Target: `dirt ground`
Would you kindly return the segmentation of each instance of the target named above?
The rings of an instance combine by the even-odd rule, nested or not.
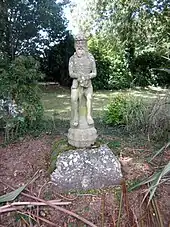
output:
[[[63,206],[64,208],[77,214],[91,222],[98,227],[134,227],[157,227],[162,226],[156,222],[156,215],[154,212],[153,207],[147,208],[145,201],[141,207],[141,203],[143,198],[144,187],[128,193],[124,183],[121,187],[104,190],[92,190],[86,193],[58,194],[54,185],[50,183],[50,179],[48,171],[51,148],[55,140],[59,140],[61,136],[53,136],[45,135],[37,139],[28,137],[21,141],[10,144],[5,147],[0,147],[0,196],[11,190],[10,186],[17,188],[28,182],[34,175],[37,171],[37,179],[26,187],[25,193],[47,200],[56,200],[60,199],[63,201],[69,202],[72,204]],[[11,212],[0,214],[0,226],[7,227],[29,226],[36,227],[40,226],[48,227],[52,226],[65,227],[82,227],[89,226],[64,212],[58,211],[47,206],[38,208],[37,207],[25,208],[19,212]],[[154,170],[145,160],[145,156],[147,156],[149,152],[148,147],[136,148],[123,147],[119,157],[127,187],[131,182],[152,174]],[[155,200],[162,218],[164,227],[170,227],[170,184],[166,183],[159,186],[156,195]],[[29,198],[21,194],[17,199],[17,201],[35,201]],[[165,152],[163,161],[167,162],[170,157],[170,152],[169,150]],[[23,214],[27,212],[33,214],[36,222],[30,220],[28,217]],[[48,220],[52,223],[50,225],[42,219]],[[41,220],[35,218],[37,213]],[[122,195],[124,199],[120,199]]]

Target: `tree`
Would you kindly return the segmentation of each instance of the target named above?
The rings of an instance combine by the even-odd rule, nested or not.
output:
[[[80,22],[88,25],[89,33],[95,29],[95,33],[99,35],[107,43],[113,44],[111,49],[115,52],[120,55],[124,52],[128,66],[128,69],[131,73],[135,82],[140,86],[140,82],[136,80],[136,68],[138,72],[138,78],[141,77],[140,81],[143,81],[141,75],[146,75],[145,86],[149,83],[160,84],[160,78],[166,77],[165,81],[167,81],[167,74],[162,77],[158,71],[152,69],[154,66],[159,68],[167,66],[167,61],[162,57],[164,56],[169,57],[170,37],[169,35],[170,31],[169,22],[170,2],[167,0],[86,0],[86,10],[91,11],[91,16],[83,22]]]
[[[154,41],[158,41],[158,32],[160,35],[164,31],[163,35],[166,36],[166,33],[169,29],[169,24],[168,17],[170,6],[169,0],[106,0],[87,0],[86,3],[87,7],[86,8],[91,11],[91,16],[94,22],[92,26],[96,25],[95,26],[96,31],[105,31],[109,37],[110,33],[110,37],[117,36],[123,43],[131,39],[132,39],[143,48],[146,44]]]
[[[0,31],[1,29],[0,38],[0,47],[1,51],[7,55],[10,59],[14,59],[16,55],[26,54],[33,55],[38,53],[40,54],[42,49],[49,46],[53,42],[57,42],[61,40],[65,34],[66,25],[66,21],[63,15],[63,6],[69,2],[64,0],[62,3],[58,3],[54,0],[15,0],[11,1],[7,0],[2,0],[0,3]]]
[[[68,32],[67,31],[65,38],[58,43],[53,46],[49,48],[45,49],[43,58],[41,60],[41,67],[44,72],[45,72],[46,76],[45,80],[50,81],[56,81],[60,83],[61,85],[66,86],[70,86],[71,84],[71,78],[69,77],[68,68],[69,58],[73,55],[74,51],[74,40],[72,35]]]

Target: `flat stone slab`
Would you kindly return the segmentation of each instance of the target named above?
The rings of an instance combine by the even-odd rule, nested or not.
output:
[[[106,145],[102,145],[97,148],[86,148],[66,151],[59,155],[57,158],[55,171],[51,175],[51,179],[57,187],[58,191],[65,192],[79,190],[99,189],[104,188],[111,186],[119,185],[121,181],[122,177],[121,166],[118,160],[110,148]]]

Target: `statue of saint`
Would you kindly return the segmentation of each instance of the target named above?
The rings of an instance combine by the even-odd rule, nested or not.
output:
[[[75,41],[75,51],[74,55],[70,57],[69,64],[69,74],[72,79],[73,77],[73,81],[71,89],[71,101],[72,115],[71,124],[76,128],[79,124],[79,119],[80,115],[79,111],[81,106],[85,105],[86,109],[86,116],[87,124],[93,126],[94,122],[92,118],[92,101],[93,89],[91,81],[91,79],[95,77],[96,75],[96,67],[95,60],[91,53],[88,52],[87,43],[87,41],[84,35],[80,34],[76,36]]]

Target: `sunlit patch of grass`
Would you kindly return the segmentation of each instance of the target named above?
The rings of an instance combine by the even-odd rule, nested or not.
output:
[[[163,96],[169,91],[166,89],[159,89],[161,88],[156,89],[155,87],[148,87],[150,88],[143,89],[139,88],[133,89],[129,89],[122,91],[110,91],[106,90],[98,91],[94,92],[93,105],[93,113],[94,117],[99,117],[99,116],[106,107],[109,102],[111,99],[113,97],[120,93],[126,93],[139,97],[141,97],[147,100],[151,100],[157,97],[158,93],[162,96]],[[60,115],[65,114],[69,117],[70,115],[69,110],[70,112],[70,89],[63,88],[61,87],[56,87],[58,88],[50,90],[51,89],[45,90],[47,89],[43,89],[42,97],[42,101],[44,106],[46,116],[52,116],[54,112],[60,114]]]
[[[99,135],[119,135],[126,134],[125,130],[122,132],[123,128],[121,127],[111,127],[105,124],[103,120],[104,114],[108,104],[112,98],[121,93],[130,95],[134,96],[134,98],[138,99],[138,97],[143,99],[148,103],[153,103],[160,94],[162,98],[167,94],[168,89],[160,89],[156,90],[156,89],[151,87],[151,88],[142,89],[140,88],[131,89],[116,91],[109,91],[105,90],[99,91],[94,92],[93,105],[92,103],[93,108],[93,112],[92,114],[95,122],[95,126],[97,130]],[[70,99],[70,89],[63,88],[58,86],[55,90],[54,87],[50,90],[50,88],[43,89],[42,98],[42,100],[45,112],[45,118],[54,122],[61,120],[62,121],[64,120],[69,121],[70,119],[71,108]],[[129,137],[130,135],[131,134],[126,135]],[[58,128],[58,125],[55,126]]]

